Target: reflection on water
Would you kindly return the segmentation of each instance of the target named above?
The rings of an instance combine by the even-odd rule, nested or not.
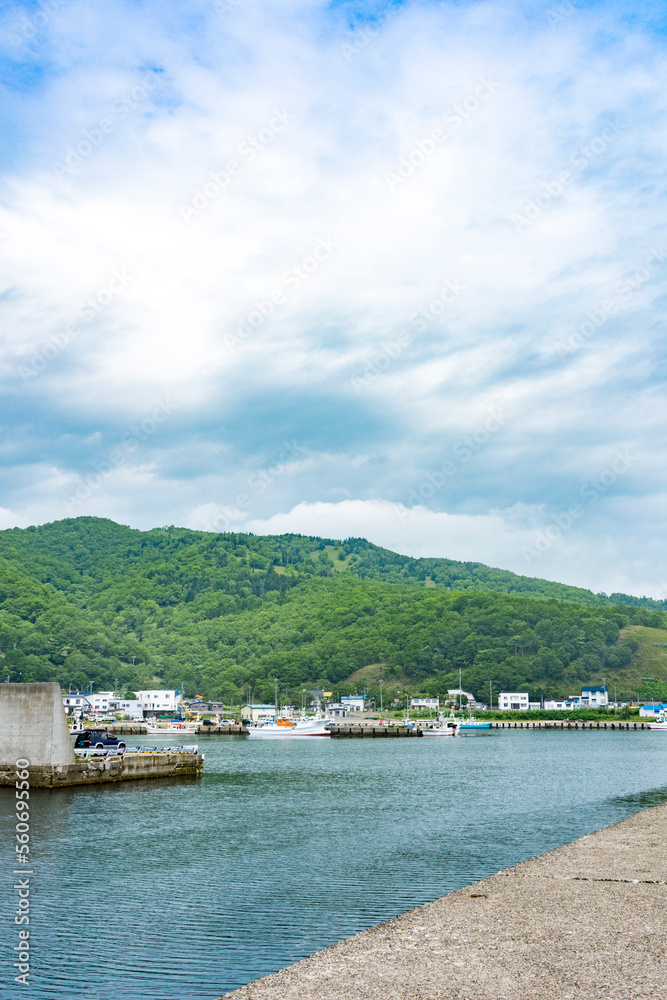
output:
[[[35,946],[31,998],[76,996],[85,1000],[207,1000],[292,962],[343,937],[654,804],[667,800],[667,742],[652,733],[504,731],[471,734],[450,740],[251,741],[232,737],[199,738],[206,757],[204,778],[131,782],[116,786],[32,792],[35,899],[31,928]],[[12,792],[2,789],[2,860],[10,871]],[[12,982],[10,949],[4,948],[3,983]],[[4,878],[3,903],[13,903],[10,880]],[[19,987],[8,996],[27,996]]]

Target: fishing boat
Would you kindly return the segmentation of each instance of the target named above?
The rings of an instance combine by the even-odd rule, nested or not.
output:
[[[274,739],[320,737],[330,736],[330,730],[333,720],[328,716],[318,712],[315,716],[309,718],[302,714],[297,720],[280,718],[275,721],[267,722],[248,727],[247,734],[249,738],[258,739]]]
[[[649,729],[653,730],[662,731],[667,731],[667,720],[663,711],[661,711],[657,717],[655,721],[648,723]]]
[[[435,726],[431,728],[425,728],[421,730],[424,737],[428,736],[433,737],[444,737],[457,735],[460,728],[459,720],[454,716],[447,717],[443,715],[440,715]]]
[[[462,720],[459,727],[460,731],[474,731],[489,730],[491,727],[491,721],[487,722],[479,721],[474,715],[469,715],[467,719]]]
[[[162,737],[162,736],[185,735],[190,735],[196,733],[196,726],[172,722],[162,725],[156,725],[146,722],[144,724],[146,728],[147,735]]]

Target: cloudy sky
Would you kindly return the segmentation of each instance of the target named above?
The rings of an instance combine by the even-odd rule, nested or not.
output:
[[[663,352],[667,253],[665,190],[667,71],[664,50],[666,21],[660,5],[574,2],[320,2],[316,0],[111,0],[99,5],[79,0],[9,1],[0,15],[3,108],[0,195],[2,470],[0,528],[93,513],[141,528],[171,524],[211,530],[293,531],[337,537],[360,535],[404,553],[467,559],[602,590],[667,597]]]

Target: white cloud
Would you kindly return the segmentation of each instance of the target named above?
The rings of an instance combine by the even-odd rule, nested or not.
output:
[[[87,501],[86,509],[147,525],[203,517],[233,505],[248,476],[269,465],[285,439],[298,438],[310,457],[254,499],[244,516],[268,522],[277,510],[308,512],[342,497],[363,506],[379,495],[391,511],[450,457],[462,437],[478,430],[490,406],[501,405],[508,415],[501,432],[426,503],[442,510],[406,515],[406,525],[438,524],[443,543],[486,563],[514,558],[519,529],[489,510],[527,506],[553,517],[620,446],[644,455],[648,439],[654,455],[622,483],[641,507],[661,493],[663,395],[656,383],[657,333],[667,272],[663,261],[641,282],[636,277],[663,232],[662,173],[667,74],[656,40],[638,21],[628,28],[611,5],[600,11],[578,9],[557,25],[524,5],[405,5],[366,36],[324,5],[242,3],[218,16],[213,4],[143,8],[120,2],[98,8],[71,0],[28,49],[39,62],[40,82],[22,91],[14,126],[16,157],[3,168],[0,220],[6,339],[0,351],[0,377],[18,415],[6,423],[21,448],[8,454],[5,503],[21,517],[59,517],[61,492],[49,495],[53,473],[59,484],[84,479],[155,399],[168,392],[178,403],[178,413],[133,462],[118,468]],[[562,571],[592,575],[590,551],[611,551],[587,521],[573,532]],[[402,334],[408,345],[360,392],[352,384]],[[654,576],[626,555],[629,591],[639,589]],[[589,336],[587,315],[612,298],[617,308]],[[628,532],[605,497],[608,537]],[[320,239],[340,244],[314,267],[309,260]],[[436,306],[445,281],[460,282],[461,293]],[[118,270],[132,276],[108,301],[105,293]],[[562,572],[554,554],[544,553],[538,573]],[[238,336],[258,310],[272,313]],[[664,538],[667,525],[657,516],[653,531]]]

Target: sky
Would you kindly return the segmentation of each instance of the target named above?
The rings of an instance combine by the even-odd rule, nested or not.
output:
[[[0,381],[2,393],[0,529],[95,514],[143,529],[170,524],[211,531],[296,532],[338,538],[360,535],[403,554],[470,560],[602,591],[667,598],[665,473],[664,310],[667,276],[665,11],[658,3],[520,2],[321,2],[317,0],[114,0],[98,5],[77,0],[8,3],[0,14],[2,149],[0,153]]]

